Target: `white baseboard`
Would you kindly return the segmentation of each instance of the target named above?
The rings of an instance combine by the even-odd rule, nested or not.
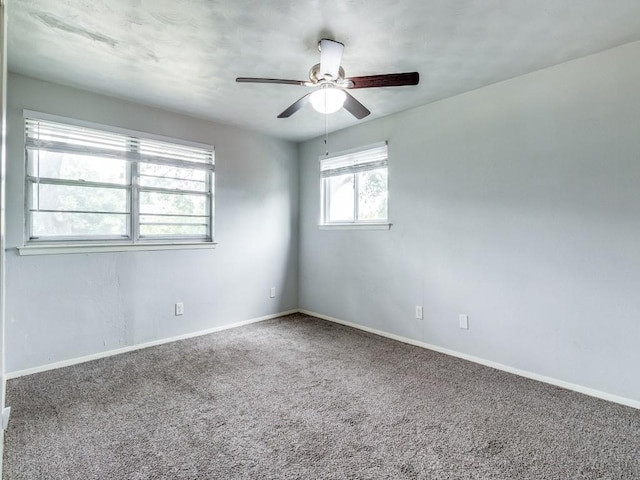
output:
[[[638,409],[640,409],[640,401],[619,396],[550,377],[519,369],[481,358],[434,345],[404,337],[350,322],[331,317],[311,311],[300,309],[299,312],[308,315],[357,329],[388,338],[462,359],[534,380],[560,387],[590,396]]]
[[[65,367],[129,352],[176,341],[196,337],[243,326],[295,313],[301,313],[364,331],[404,343],[438,352],[534,380],[560,387],[590,396],[638,409],[640,409],[640,401],[623,397],[531,372],[452,350],[390,333],[303,309],[291,310],[204,330],[107,351],[22,370],[4,373],[4,381],[28,375]]]
[[[196,337],[243,326],[299,312],[298,308],[292,310],[281,312],[261,317],[238,322],[209,329],[143,343],[97,353],[40,366],[12,372],[5,373],[5,380],[8,380],[24,376],[83,363],[120,354],[181,340]]]

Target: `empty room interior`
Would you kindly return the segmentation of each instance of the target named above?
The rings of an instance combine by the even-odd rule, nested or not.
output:
[[[637,0],[447,1],[123,0],[5,0],[1,1],[2,167],[1,171],[0,338],[2,479],[639,479],[640,473],[640,4]]]

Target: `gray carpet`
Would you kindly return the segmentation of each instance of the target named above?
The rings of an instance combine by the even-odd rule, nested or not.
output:
[[[5,444],[4,479],[388,479],[640,479],[640,411],[596,399],[302,315],[291,316],[14,380],[8,383],[8,403],[13,409]]]

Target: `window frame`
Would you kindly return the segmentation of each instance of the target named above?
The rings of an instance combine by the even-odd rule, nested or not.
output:
[[[28,110],[23,110],[23,125],[25,129],[24,163],[25,167],[24,176],[25,187],[24,210],[24,239],[20,254],[54,253],[59,248],[61,253],[75,253],[77,248],[101,251],[128,250],[132,247],[153,250],[183,246],[200,248],[214,246],[215,168],[215,150],[213,145],[189,141],[111,126]],[[113,156],[126,161],[125,184],[103,184],[107,188],[120,188],[126,191],[127,211],[122,214],[128,216],[126,223],[126,235],[79,235],[35,236],[33,228],[33,187],[37,184],[69,185],[99,188],[103,182],[49,178],[44,183],[39,174],[32,177],[29,167],[29,152],[26,129],[28,119],[96,130],[102,133],[122,136],[127,148],[122,154]],[[202,150],[211,159],[203,162],[193,162],[194,167],[205,172],[204,190],[198,194],[206,197],[205,204],[206,231],[205,235],[140,235],[141,216],[154,214],[140,213],[139,197],[141,192],[152,191],[168,194],[181,194],[181,189],[173,188],[144,186],[140,184],[140,164],[154,164],[143,157],[132,158],[143,142],[161,142],[170,144],[176,147],[184,147]],[[180,168],[189,168],[187,162],[181,163],[180,159],[163,157],[162,163]]]
[[[384,141],[343,151],[337,152],[329,156],[319,156],[320,172],[320,180],[321,206],[319,227],[322,229],[350,229],[354,228],[375,229],[390,229],[388,206],[388,142]],[[383,167],[375,162],[371,162],[371,168],[364,167],[370,162],[362,163],[358,171],[343,173],[353,175],[353,221],[329,221],[328,217],[330,206],[331,197],[329,189],[330,185],[327,180],[333,176],[322,174],[322,163],[325,161],[379,149],[384,146],[386,154]],[[359,212],[359,198],[360,186],[359,173],[376,170],[384,167],[387,171],[387,214],[386,218],[366,220],[361,220],[358,218]]]

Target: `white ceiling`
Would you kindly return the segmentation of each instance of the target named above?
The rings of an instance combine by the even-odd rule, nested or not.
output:
[[[324,133],[324,117],[308,106],[288,119],[276,119],[278,114],[308,91],[307,86],[235,84],[236,76],[248,76],[308,80],[308,69],[320,60],[316,42],[323,37],[336,39],[346,45],[342,64],[348,76],[417,71],[422,75],[419,86],[353,90],[352,94],[373,112],[365,121],[424,104],[636,40],[640,40],[640,1],[636,0],[222,0],[9,0],[8,59],[10,71],[200,117],[257,130],[296,142]],[[330,130],[337,130],[360,122],[343,110],[328,117]]]

